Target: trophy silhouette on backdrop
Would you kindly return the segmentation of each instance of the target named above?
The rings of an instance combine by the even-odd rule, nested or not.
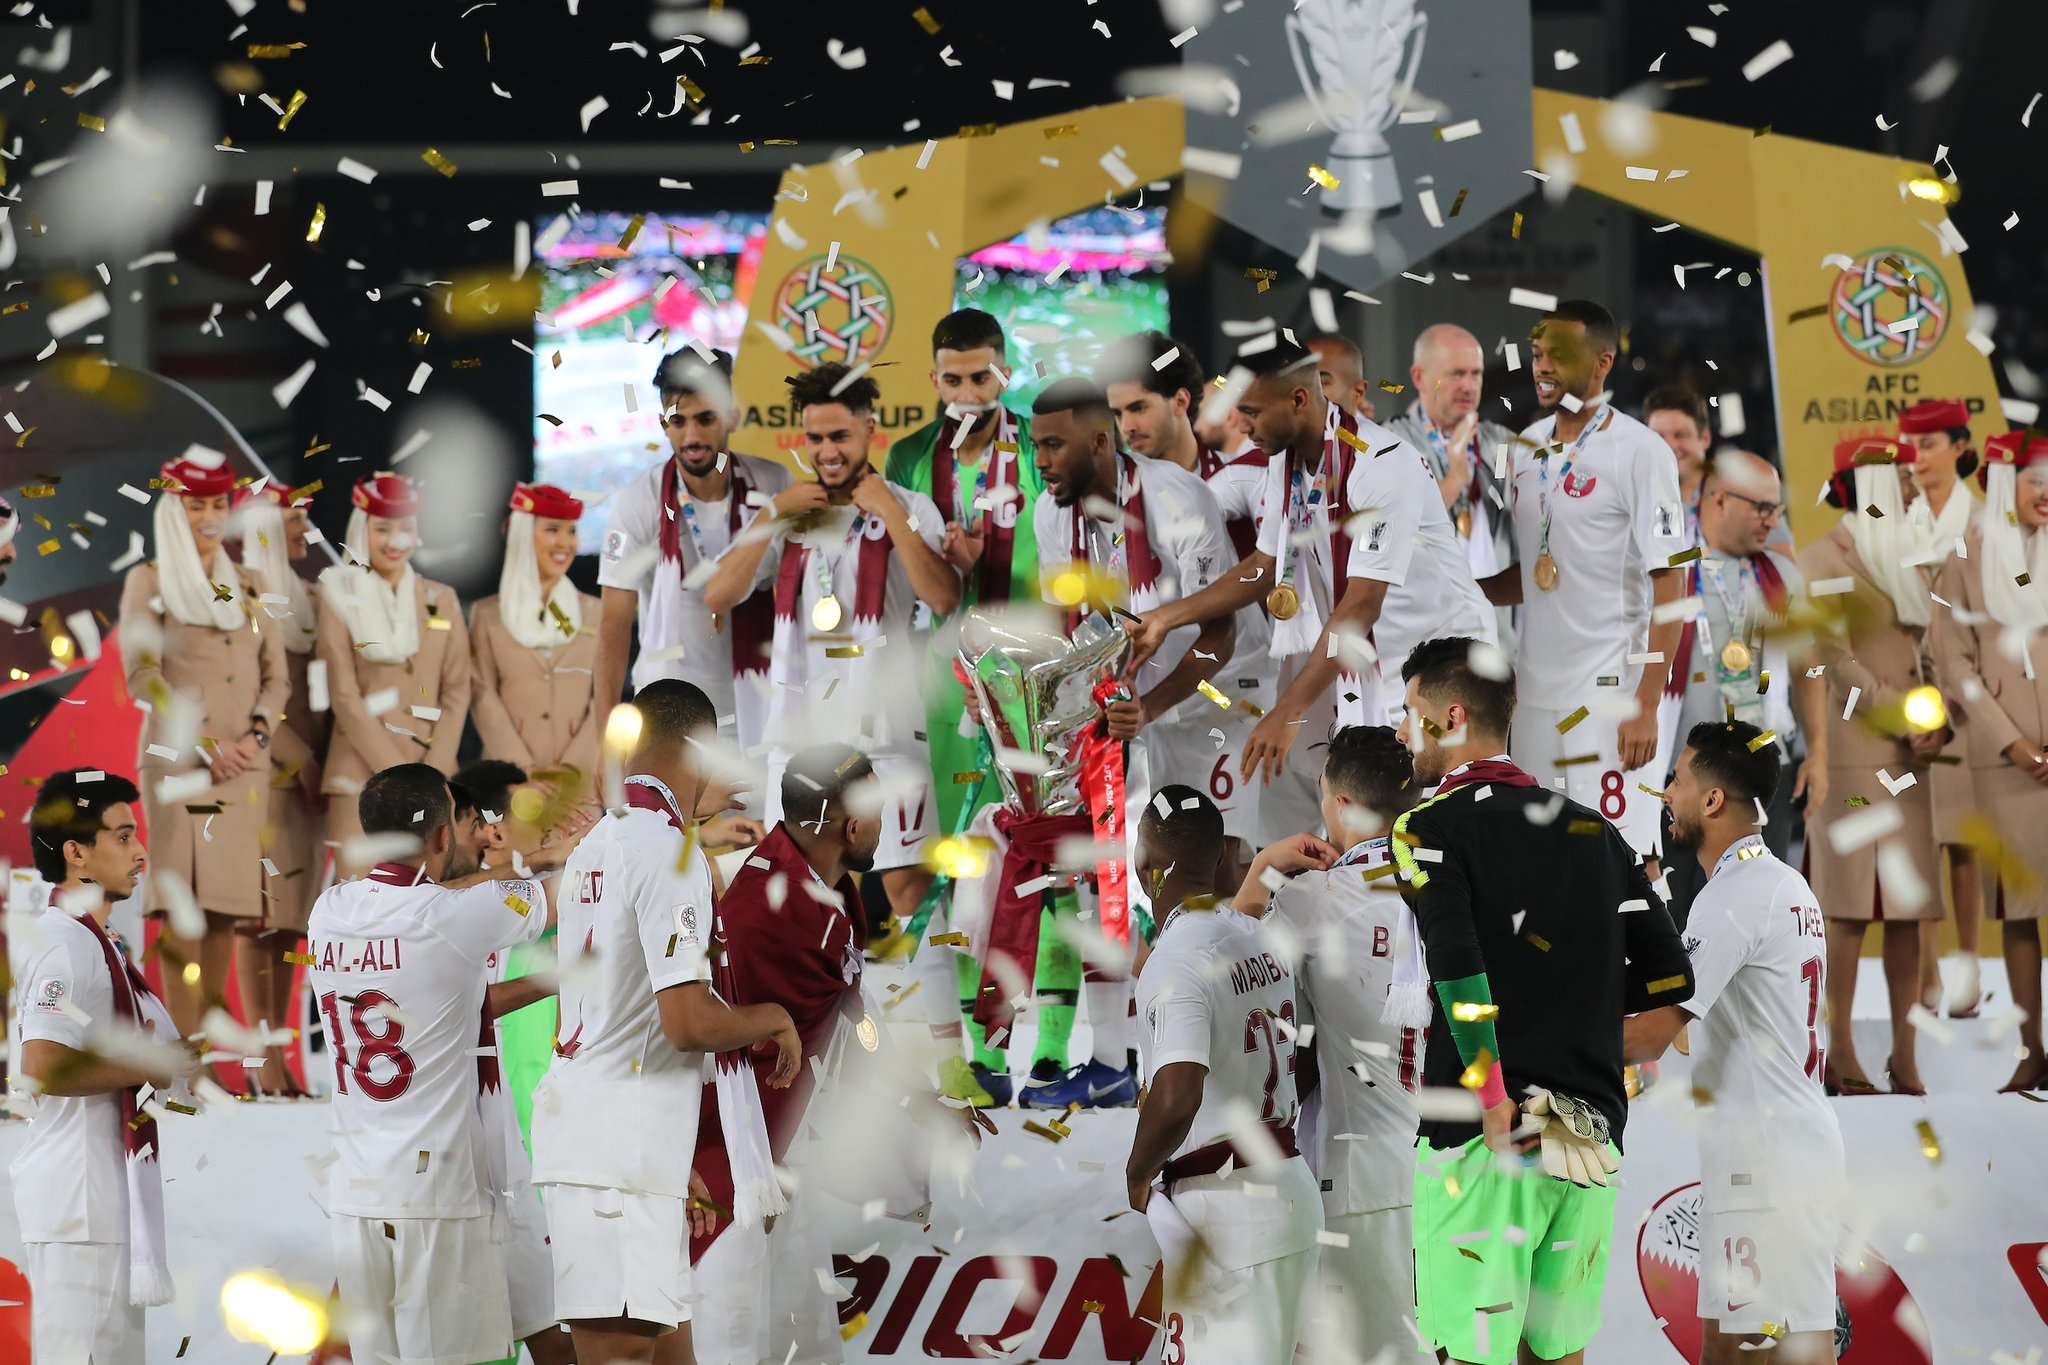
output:
[[[1335,133],[1325,167],[1335,183],[1326,183],[1320,199],[1324,210],[1337,214],[1395,212],[1402,203],[1402,191],[1385,131],[1394,124],[1412,92],[1422,56],[1428,21],[1415,0],[1302,0],[1298,9],[1284,20],[1289,49],[1303,90]]]

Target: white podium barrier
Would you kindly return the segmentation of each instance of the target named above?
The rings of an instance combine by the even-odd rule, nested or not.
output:
[[[989,1357],[1096,1364],[1154,1358],[1157,1254],[1143,1220],[1124,1211],[1122,1168],[1134,1119],[1130,1111],[1073,1115],[1071,1137],[1057,1144],[1023,1130],[1024,1114],[1009,1110],[976,1161],[971,1185],[941,1190],[928,1230],[836,1207],[833,1240],[850,1361]],[[2048,1342],[2048,1107],[2023,1097],[1945,1095],[1926,1100],[1875,1098],[1838,1101],[1856,1206],[1847,1213],[1870,1252],[1860,1275],[1843,1274],[1854,1334],[1847,1365],[2026,1362]],[[258,1265],[322,1290],[332,1282],[331,1254],[320,1206],[328,1113],[322,1105],[248,1105],[168,1125],[163,1132],[171,1263],[181,1291],[178,1303],[150,1312],[149,1359],[262,1361],[224,1334],[217,1305],[226,1276]],[[1683,1075],[1669,1072],[1632,1113],[1602,1333],[1587,1355],[1593,1365],[1662,1365],[1695,1358],[1679,1344],[1695,1338],[1694,1120]],[[0,1201],[0,1259],[20,1263],[11,1187]],[[26,1127],[0,1123],[0,1166],[19,1149]],[[1924,1147],[1920,1122],[1928,1123],[1938,1160]],[[1400,1349],[1389,1360],[1427,1360]]]

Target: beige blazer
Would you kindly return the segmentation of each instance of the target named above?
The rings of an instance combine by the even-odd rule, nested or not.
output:
[[[466,624],[453,589],[415,574],[416,600],[420,623],[418,652],[401,664],[371,661],[355,649],[344,615],[322,593],[316,654],[327,666],[327,684],[335,723],[323,775],[322,792],[353,797],[372,773],[403,763],[428,762],[445,773],[453,773],[468,714],[471,694],[471,655]],[[396,691],[397,705],[371,716],[367,701],[385,691]]]
[[[596,628],[602,606],[597,599],[578,594],[583,625],[576,636],[549,650],[523,647],[506,628],[495,595],[474,604],[470,633],[475,677],[473,715],[485,757],[512,762],[529,771],[570,766],[587,775],[595,772],[599,750],[593,707],[594,668],[598,645]]]
[[[1874,730],[1870,718],[1897,703],[1906,691],[1935,682],[1920,629],[1900,624],[1889,597],[1874,581],[1855,550],[1845,519],[1824,537],[1802,549],[1798,558],[1811,595],[1815,584],[1831,578],[1853,578],[1855,587],[1847,593],[1810,596],[1816,614],[1815,649],[1826,669],[1830,768],[1888,768],[1894,772],[1913,761],[1903,738]],[[1861,691],[1849,720],[1842,718],[1852,687]]]
[[[176,758],[149,751],[173,748],[171,696],[196,696],[202,712],[199,740],[234,741],[250,731],[252,719],[261,716],[275,735],[290,692],[282,633],[257,613],[238,631],[189,625],[163,612],[156,565],[146,562],[128,571],[120,607],[120,647],[129,696],[150,704],[143,721],[137,760],[152,872],[143,905],[151,913],[169,909],[156,878],[176,876],[190,886],[202,908],[218,915],[249,919],[261,915],[260,844],[268,808],[263,793],[271,772],[268,754],[241,775],[169,804],[159,799],[160,784],[168,777],[201,769],[190,734]],[[260,594],[253,580],[237,568],[245,604],[255,604]]]
[[[1972,769],[2011,767],[2004,750],[2016,739],[2023,738],[2038,746],[2048,742],[2048,645],[2038,636],[2027,642],[2035,677],[2028,679],[2024,662],[2007,654],[2001,643],[2003,628],[1986,615],[1983,590],[1981,535],[1973,530],[1967,537],[1968,557],[1951,556],[1940,571],[1935,592],[1950,608],[1936,606],[1933,630],[1936,659],[1946,697],[1966,714],[1967,759]]]

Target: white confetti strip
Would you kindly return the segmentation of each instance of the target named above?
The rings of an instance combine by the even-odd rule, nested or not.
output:
[[[1793,50],[1787,41],[1779,38],[1744,64],[1742,70],[1745,80],[1753,82],[1792,58]]]

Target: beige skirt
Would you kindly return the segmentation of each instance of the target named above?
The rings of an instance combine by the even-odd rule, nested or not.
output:
[[[269,818],[267,788],[271,770],[266,758],[238,777],[167,804],[158,791],[165,778],[193,770],[154,765],[142,767],[137,780],[143,796],[148,864],[144,901],[145,914],[167,913],[171,903],[161,887],[164,880],[175,879],[189,887],[200,909],[213,915],[257,921],[263,914],[262,832]]]
[[[1954,742],[1928,766],[1927,775],[1922,778],[1930,786],[1935,840],[1938,845],[1958,845],[1965,842],[1962,829],[1965,819],[1978,808],[1979,798],[1974,774],[1963,759],[1961,742]]]
[[[272,785],[269,794],[266,854],[277,875],[264,875],[264,929],[304,932],[311,907],[322,884],[326,858],[326,820],[312,808],[297,779],[287,779],[282,786]]]
[[[1846,920],[1938,920],[1944,916],[1937,878],[1938,854],[1933,825],[1933,804],[1926,766],[1910,768],[1917,781],[1894,796],[1886,791],[1871,768],[1830,765],[1828,798],[1822,810],[1809,815],[1804,869],[1825,917]],[[1881,803],[1897,805],[1904,822],[1899,829],[1844,853],[1836,853],[1828,833],[1833,824]],[[1901,848],[1925,889],[1925,903],[1910,912],[1884,896],[1877,873],[1881,847]],[[1859,796],[1863,803],[1849,804]]]
[[[2004,845],[1997,863],[1997,881],[1988,898],[1991,917],[2004,920],[2035,920],[2048,911],[2048,787],[2035,782],[2010,765],[1973,771],[1977,805]]]

